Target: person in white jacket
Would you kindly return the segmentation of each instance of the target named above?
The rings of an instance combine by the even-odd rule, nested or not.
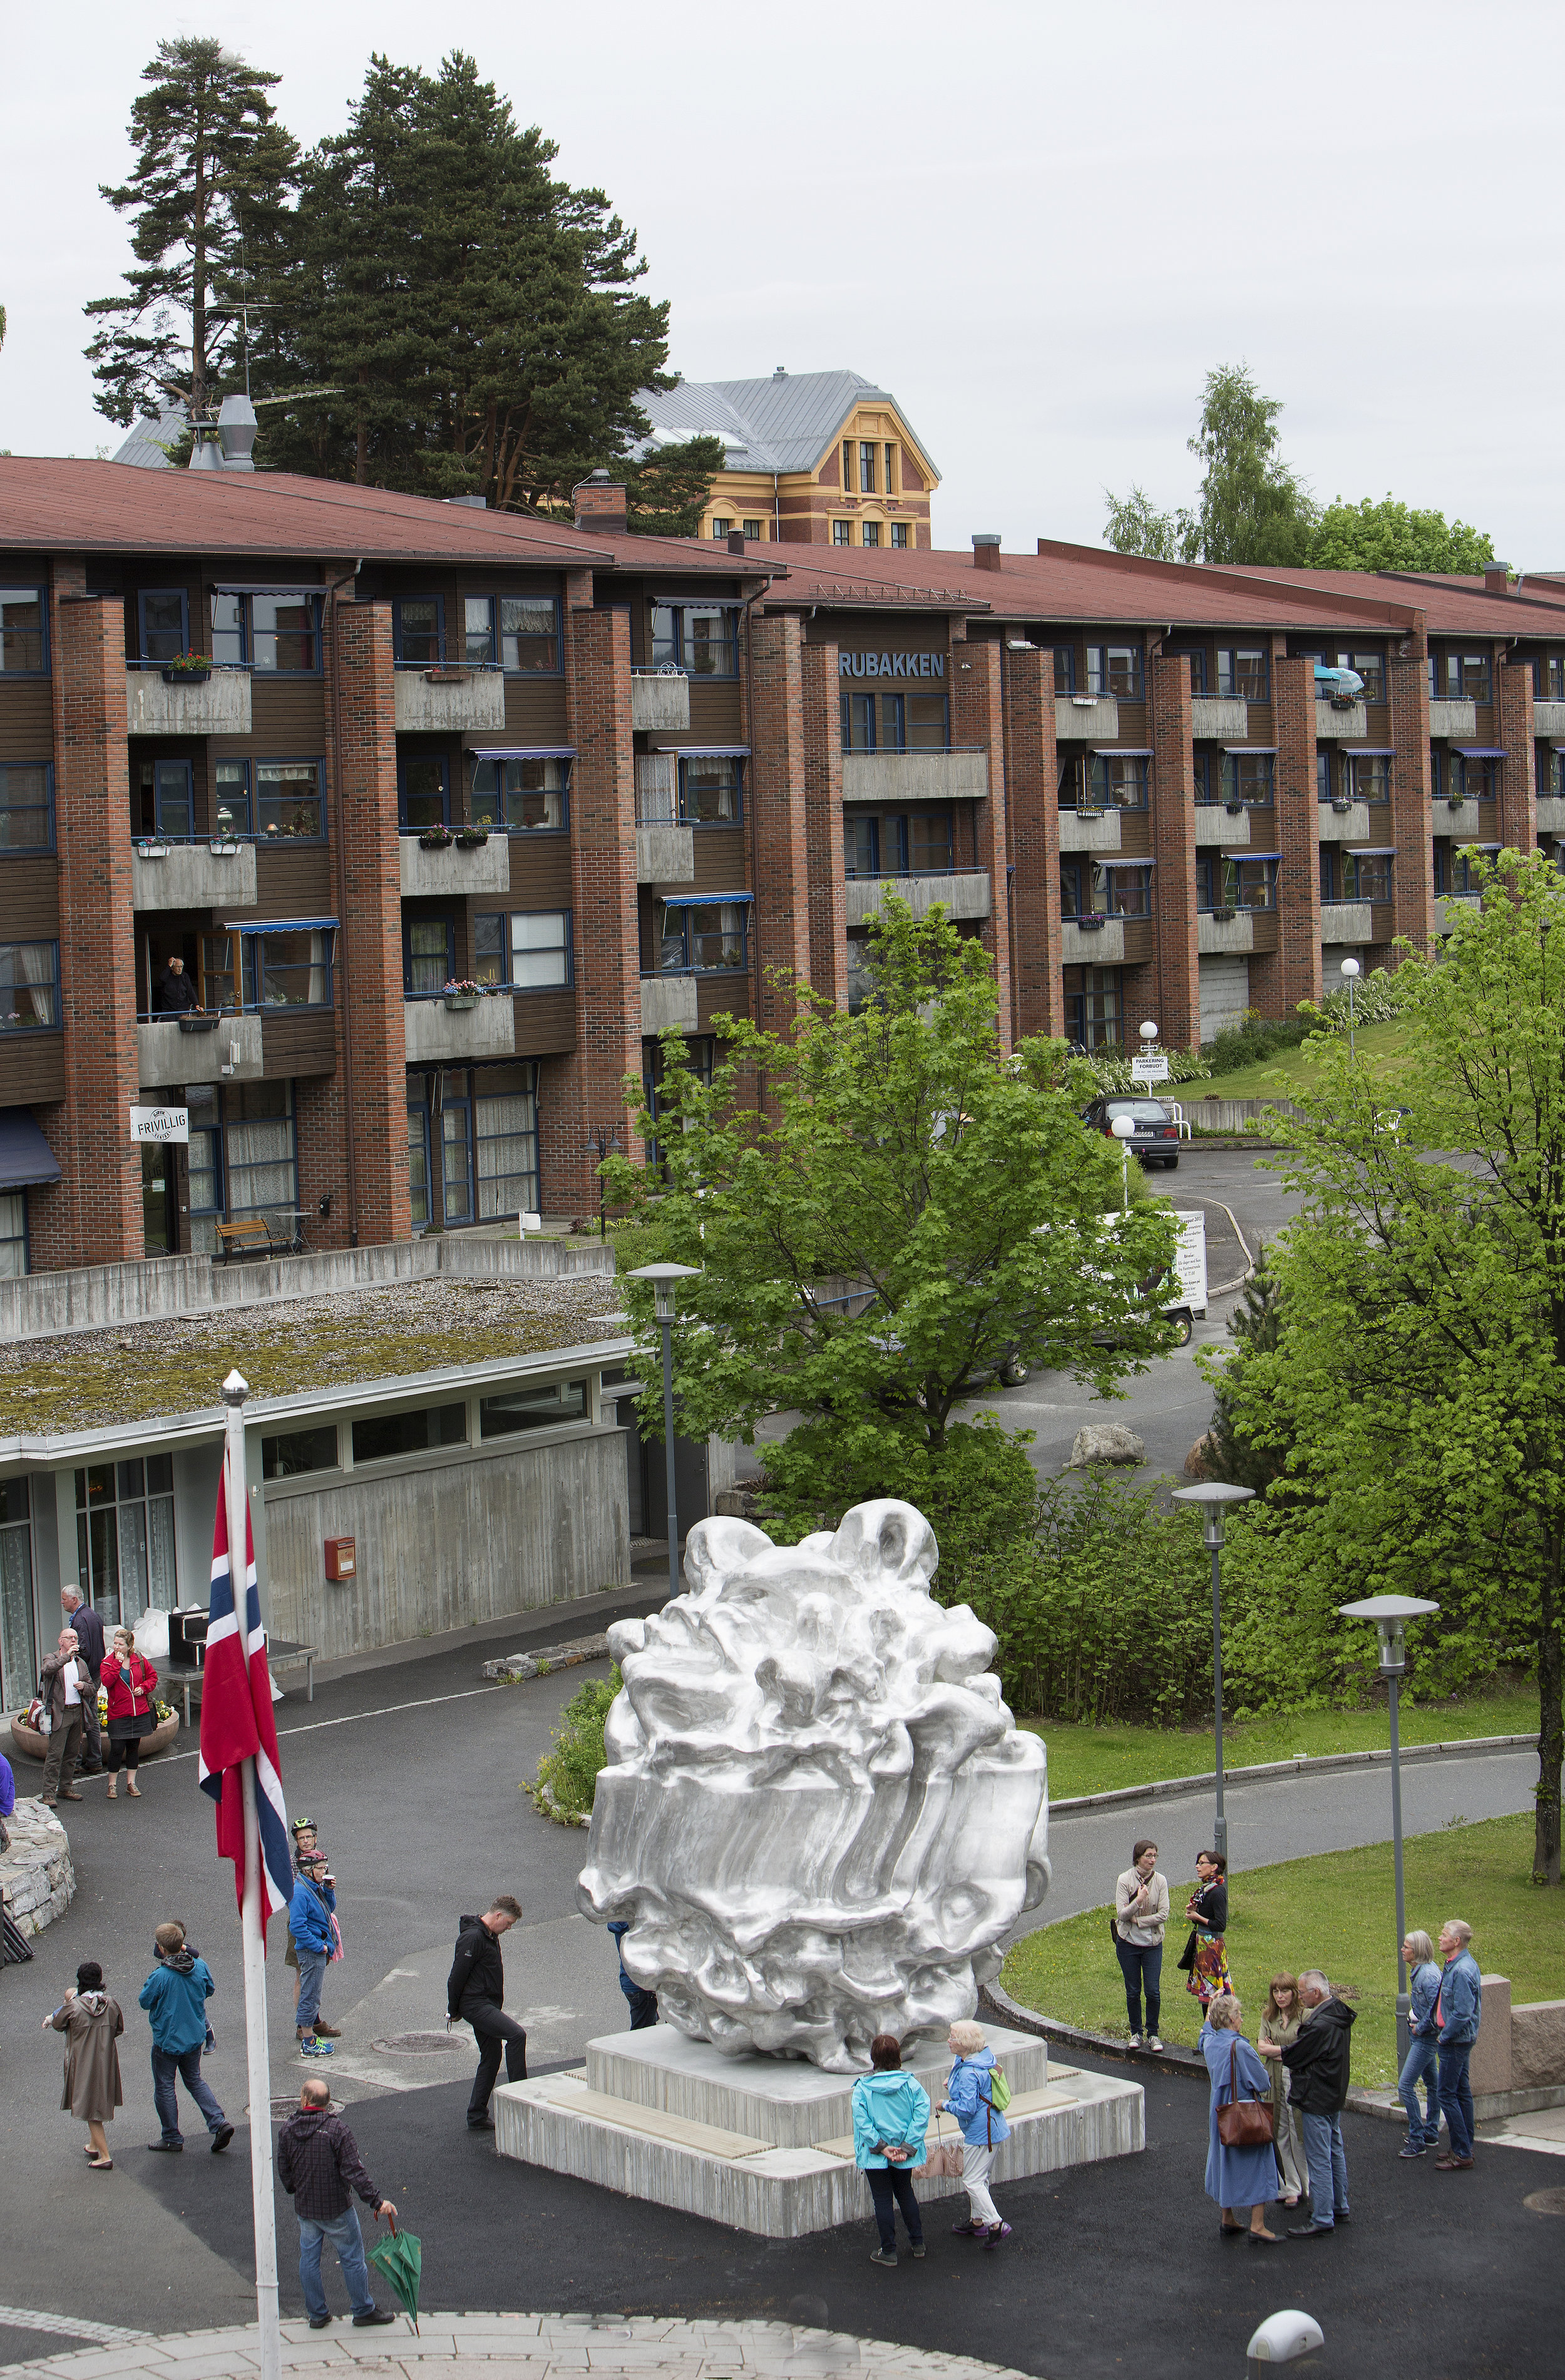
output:
[[[1167,1879],[1156,1866],[1158,1846],[1145,1838],[1134,1843],[1131,1867],[1118,1877],[1112,1934],[1125,1985],[1131,2045],[1157,2052],[1163,2046],[1158,2036],[1161,1972],[1165,1929],[1169,1917],[1169,1893]],[[1145,2023],[1143,2034],[1142,2005],[1144,1994]]]

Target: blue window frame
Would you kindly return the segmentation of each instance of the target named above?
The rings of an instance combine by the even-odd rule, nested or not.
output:
[[[26,1276],[31,1268],[26,1191],[18,1189],[0,1193],[0,1279]],[[0,1645],[5,1657],[6,1698],[20,1702],[31,1690],[31,1664],[24,1663],[18,1668],[9,1658],[11,1647],[8,1641]],[[29,1494],[25,1477],[0,1490],[0,1521],[14,1521],[17,1502],[25,1514]],[[9,1564],[0,1568],[0,1594],[6,1593],[13,1585]],[[0,1564],[16,1541],[0,1539]],[[7,1623],[14,1622],[15,1610],[6,1610],[3,1615]],[[14,1682],[10,1672],[17,1668]]]
[[[1107,887],[1101,863],[1087,856],[1068,856],[1060,860],[1061,917],[1069,922],[1104,914]]]
[[[1497,797],[1497,762],[1491,758],[1470,757],[1452,748],[1434,747],[1431,755],[1431,783],[1433,799],[1449,801],[1486,800]]]
[[[1087,646],[1087,690],[1094,694],[1135,700],[1143,699],[1144,688],[1144,648],[1139,643],[1107,643]]]
[[[1094,753],[1091,768],[1091,795],[1094,806],[1127,808],[1146,808],[1148,801],[1149,759],[1144,755]]]
[[[1070,694],[1076,690],[1076,656],[1074,647],[1070,645],[1056,645],[1053,650],[1054,668],[1054,686],[1057,694]]]
[[[472,1134],[477,1187],[478,1218],[481,1221],[539,1210],[537,1064],[473,1070]]]
[[[1498,846],[1472,844],[1453,844],[1437,838],[1434,846],[1434,892],[1440,896],[1476,896],[1485,889],[1477,870],[1478,865],[1492,863]]]
[[[1239,802],[1247,807],[1270,807],[1274,801],[1275,755],[1264,752],[1230,752],[1222,755],[1222,795],[1225,803]]]
[[[1208,690],[1209,660],[1205,648],[1174,648],[1171,657],[1186,661],[1189,665],[1192,696],[1204,696]]]
[[[1343,756],[1353,797],[1360,801],[1372,804],[1388,802],[1390,798],[1389,754],[1349,753]]]
[[[679,759],[679,816],[682,823],[693,826],[732,826],[741,823],[743,811],[743,760],[741,756],[695,755]]]
[[[273,1013],[286,1009],[328,1009],[334,1005],[335,943],[338,922],[335,917],[267,921],[226,927],[202,938],[202,1006]]]
[[[444,753],[403,755],[398,761],[398,831],[409,834],[450,824],[450,777],[448,759]]]
[[[1486,650],[1447,649],[1429,654],[1428,662],[1430,699],[1469,701],[1487,704],[1492,698],[1491,655]]]
[[[752,895],[733,894],[701,901],[666,901],[656,973],[738,972],[748,966],[748,938]]]
[[[193,1253],[216,1253],[215,1220],[224,1214],[224,1165],[221,1109],[215,1086],[187,1086],[190,1139],[188,1149],[188,1196],[190,1228],[190,1246]]]
[[[652,606],[652,661],[654,668],[676,666],[692,676],[734,677],[738,676],[738,607],[725,603],[654,602]]]
[[[1193,747],[1192,769],[1195,805],[1209,806],[1218,799],[1214,784],[1213,754],[1210,747],[1198,745]]]
[[[570,758],[559,755],[517,756],[475,759],[469,813],[471,821],[496,833],[564,832],[569,824]]]
[[[844,853],[845,875],[849,880],[877,878],[880,871],[880,822],[877,817],[848,811],[844,819]]]
[[[1320,848],[1321,898],[1324,903],[1388,902],[1392,896],[1392,856],[1385,853],[1360,853],[1329,845]]]
[[[188,596],[185,588],[141,589],[138,595],[139,638],[141,662],[155,665],[175,662],[189,651]]]
[[[1219,697],[1264,702],[1269,698],[1269,658],[1267,650],[1261,647],[1236,647],[1217,650],[1217,693]]]
[[[444,601],[439,595],[419,595],[395,598],[393,603],[394,660],[397,666],[429,667],[445,662]]]
[[[559,674],[563,666],[558,602],[553,596],[526,595],[468,599],[466,609],[466,650],[470,662],[474,660],[481,634],[487,638],[487,660],[493,664],[497,639],[499,664],[507,674]]]
[[[426,1096],[422,1091],[416,1098],[410,1092],[407,1109],[410,1219],[412,1226],[417,1231],[427,1229],[430,1217],[429,1195],[430,1180],[429,1113]]]
[[[0,587],[0,673],[8,677],[48,674],[47,599],[43,587]]]
[[[1537,795],[1547,797],[1558,797],[1565,794],[1565,754],[1559,747],[1540,740],[1536,747],[1536,772],[1535,781]]]
[[[55,848],[54,779],[52,763],[20,764],[0,764],[0,856],[50,851]]]
[[[1205,851],[1196,854],[1197,912],[1209,913],[1218,909],[1249,910],[1271,910],[1277,907],[1277,857],[1265,854],[1252,857]]]
[[[1565,700],[1565,650],[1554,649],[1534,656],[1532,662],[1533,691],[1535,699]]]
[[[59,996],[59,945],[57,941],[0,943],[0,1033],[19,1033],[59,1029],[62,1021]]]
[[[213,825],[213,837],[226,840],[251,839],[252,832],[250,762],[243,759],[224,759],[214,763]]]
[[[448,1091],[442,1097],[441,1123],[444,1220],[448,1225],[468,1222],[473,1218],[473,1192],[470,1101],[464,1097],[453,1097]]]
[[[247,666],[260,674],[319,674],[321,667],[321,599],[305,589],[216,593],[212,596],[212,659],[224,666]]]
[[[472,919],[473,978],[481,983],[522,992],[569,988],[573,981],[573,917],[569,910],[532,912],[481,911]]]
[[[193,768],[189,759],[171,757],[143,759],[140,764],[137,801],[132,821],[134,832],[141,836],[184,842],[194,838]]]
[[[247,1084],[229,1087],[225,1094],[225,1135],[227,1168],[227,1213],[233,1220],[262,1214],[298,1211],[299,1196],[296,1125],[292,1082],[287,1081]]]
[[[846,753],[873,753],[876,748],[876,698],[871,695],[844,695],[840,697],[841,721],[840,724],[841,748]]]
[[[1066,970],[1066,1007],[1069,1037],[1079,1047],[1092,1051],[1123,1045],[1122,969],[1083,966]]]
[[[326,839],[326,811],[324,759],[312,758],[260,759],[254,765],[257,840],[269,844],[288,842],[321,842]]]
[[[403,919],[405,996],[410,999],[437,998],[456,975],[456,929],[454,917],[446,915]]]

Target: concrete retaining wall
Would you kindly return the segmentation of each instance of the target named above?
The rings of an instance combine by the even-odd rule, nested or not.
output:
[[[56,1817],[36,1799],[18,1797],[13,1815],[6,1822],[11,1848],[0,1855],[0,1888],[7,1913],[23,1936],[35,1936],[65,1912],[77,1888],[67,1835]]]
[[[1203,1097],[1198,1082],[1168,1087],[1168,1096],[1180,1105],[1187,1121],[1197,1127],[1226,1132],[1242,1132],[1254,1120],[1276,1114],[1292,1116],[1302,1112],[1285,1099],[1241,1099]]]

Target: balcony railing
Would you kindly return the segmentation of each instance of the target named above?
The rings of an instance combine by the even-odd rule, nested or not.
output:
[[[205,678],[183,673],[165,680],[160,667],[129,668],[127,676],[128,732],[130,735],[249,735],[251,731],[251,677],[247,668],[215,665]]]
[[[690,727],[690,680],[685,672],[673,668],[631,673],[631,723],[633,731],[684,732]]]
[[[843,800],[892,804],[908,801],[985,798],[989,790],[987,753],[980,747],[872,752],[846,751],[842,757]]]
[[[880,914],[887,889],[907,902],[915,917],[924,917],[937,903],[957,919],[986,918],[992,913],[992,887],[988,869],[973,868],[914,868],[904,871],[850,874],[846,882],[845,918],[850,928]]]
[[[132,848],[132,907],[138,911],[170,911],[253,907],[257,901],[257,865],[254,843],[248,839],[175,841],[160,837],[139,837]]]
[[[493,665],[451,667],[427,664],[397,665],[394,676],[395,724],[397,733],[454,733],[471,730],[499,730],[505,726],[505,680],[503,671]]]
[[[238,1014],[227,1009],[170,1016],[156,1014],[138,1020],[139,1083],[143,1089],[166,1088],[184,1084],[260,1080],[263,1073],[263,1023],[260,1013]]]

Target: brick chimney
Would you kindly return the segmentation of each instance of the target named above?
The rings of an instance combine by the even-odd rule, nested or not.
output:
[[[974,533],[972,537],[973,559],[974,566],[979,569],[998,573],[1001,567],[1000,549],[1002,537],[997,533]]]
[[[1485,566],[1484,578],[1486,591],[1495,594],[1505,595],[1510,591],[1509,565],[1503,562],[1498,562]]]
[[[599,469],[573,489],[574,518],[576,528],[622,534],[627,531],[627,496],[624,483],[611,482],[605,470]]]

